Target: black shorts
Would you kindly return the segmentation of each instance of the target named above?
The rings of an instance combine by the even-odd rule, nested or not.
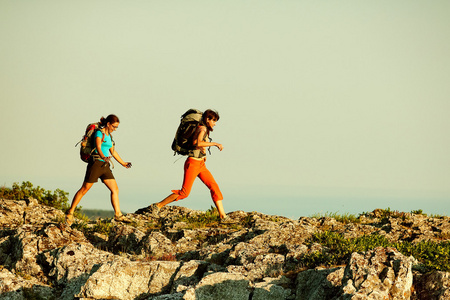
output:
[[[97,160],[93,162],[91,160],[88,164],[85,175],[84,182],[90,183],[94,183],[98,181],[99,177],[102,181],[110,179],[115,179],[110,168],[110,164],[107,162]]]

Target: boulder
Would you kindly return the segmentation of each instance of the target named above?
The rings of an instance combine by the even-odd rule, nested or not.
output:
[[[0,299],[4,300],[8,300],[35,299],[53,299],[52,287],[48,285],[44,285],[37,280],[26,275],[26,273],[20,273],[20,275],[15,274],[11,272],[5,268],[0,268]]]
[[[180,262],[165,262],[159,261],[147,262],[131,261],[117,257],[112,261],[108,262],[100,266],[88,279],[79,292],[75,297],[94,299],[117,299],[130,300],[146,294],[155,295],[170,292],[174,276],[180,266]]]
[[[338,299],[386,299],[401,300],[410,299],[412,291],[413,275],[412,270],[412,266],[417,263],[416,259],[412,257],[406,257],[393,248],[386,248],[378,247],[363,254],[353,253],[344,273],[342,289],[342,294]]]
[[[336,268],[327,269],[323,268],[312,269],[304,271],[298,274],[296,280],[296,300],[316,300],[335,299],[339,294],[342,287],[342,280],[344,276],[344,267],[340,267]]]
[[[264,278],[262,282],[257,282],[253,284],[253,293],[251,299],[254,300],[277,300],[292,299],[293,294],[291,289],[285,287],[290,285],[291,281],[287,278],[283,276],[278,276],[280,277],[272,278],[270,277]]]
[[[244,300],[248,300],[250,295],[250,285],[248,280],[242,275],[222,272],[218,272],[206,276],[194,287],[187,290],[183,298],[185,300],[210,300],[223,299]]]
[[[415,277],[416,281],[414,285],[416,291],[414,299],[421,300],[443,300],[450,299],[450,273],[446,272],[436,271],[431,272],[423,275],[418,275]]]
[[[13,228],[21,226],[25,224],[40,225],[53,222],[56,218],[63,218],[64,214],[61,210],[47,206],[38,204],[37,200],[33,198],[22,200],[12,200],[0,199],[0,227]]]
[[[138,229],[134,227],[126,225],[119,224],[118,226],[113,226],[108,237],[107,247],[115,254],[122,252],[134,254],[140,254],[140,246],[141,242],[145,235],[145,233]]]

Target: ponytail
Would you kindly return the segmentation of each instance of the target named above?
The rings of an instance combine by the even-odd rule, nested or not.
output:
[[[101,128],[105,127],[107,123],[105,118],[103,117],[102,116],[99,123]]]

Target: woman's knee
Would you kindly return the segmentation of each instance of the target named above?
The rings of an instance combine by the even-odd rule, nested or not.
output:
[[[112,194],[119,194],[119,189],[117,186],[110,189],[110,190]]]
[[[89,190],[81,188],[78,192],[77,194],[81,196],[85,196],[88,191]]]
[[[89,191],[93,184],[91,183],[84,183],[80,189],[79,189],[78,193],[81,193],[83,196]]]
[[[223,196],[218,185],[216,184],[212,185],[211,184],[210,190],[211,196],[214,202],[218,201],[223,200]]]
[[[182,190],[178,190],[180,191],[173,191],[175,196],[175,200],[173,201],[176,201],[187,198],[189,196],[190,192],[190,190],[188,191]]]
[[[103,181],[104,183],[108,188],[111,192],[113,194],[117,194],[119,193],[119,189],[117,183],[114,179],[110,179],[112,180],[105,180]]]

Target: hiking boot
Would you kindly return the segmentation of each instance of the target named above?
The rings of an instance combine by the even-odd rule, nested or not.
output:
[[[237,222],[228,216],[224,216],[226,217],[220,219],[219,223],[222,224],[226,225],[227,224],[233,224],[237,223]]]
[[[154,204],[150,205],[149,208],[149,212],[152,217],[159,217],[160,209],[155,202]]]
[[[114,216],[114,219],[116,222],[131,223],[132,221],[123,215],[119,215],[121,216]]]
[[[73,214],[67,214],[65,217],[65,225],[69,226],[70,228],[73,223]]]

